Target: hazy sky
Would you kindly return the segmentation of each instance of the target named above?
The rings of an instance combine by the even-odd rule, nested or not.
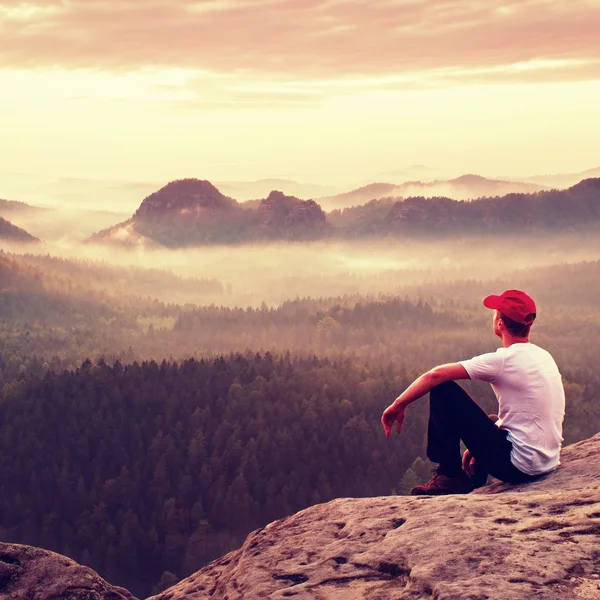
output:
[[[151,181],[191,176],[216,180],[245,180],[279,176],[320,183],[334,183],[411,178],[411,165],[425,165],[445,175],[475,172],[487,175],[515,175],[577,171],[600,166],[600,0],[60,0],[0,1],[0,172]]]

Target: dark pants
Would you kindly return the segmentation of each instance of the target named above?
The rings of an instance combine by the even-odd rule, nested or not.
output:
[[[510,459],[512,444],[507,438],[507,431],[500,429],[462,388],[456,382],[452,381],[434,387],[430,393],[430,416],[428,430],[428,440],[427,455],[431,461],[438,463],[440,472],[448,476],[456,476],[462,472],[462,459],[460,451],[460,441],[462,440],[476,460],[477,480],[486,478],[488,473],[500,480],[511,483],[521,483],[534,478],[522,472],[513,465]]]

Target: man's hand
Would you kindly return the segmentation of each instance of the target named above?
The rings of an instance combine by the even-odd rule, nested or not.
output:
[[[388,438],[392,435],[392,429],[393,425],[397,420],[397,431],[400,435],[405,415],[405,407],[398,405],[392,404],[384,411],[381,420],[385,433]]]
[[[470,476],[474,476],[475,472],[475,459],[468,449],[463,453],[462,463],[462,467],[465,472]]]

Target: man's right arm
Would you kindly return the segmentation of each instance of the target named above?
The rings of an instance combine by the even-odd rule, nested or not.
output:
[[[448,363],[450,364],[441,365],[425,373],[418,378],[399,396],[394,401],[383,413],[381,421],[387,437],[391,436],[393,424],[397,421],[397,427],[398,433],[400,433],[406,409],[406,407],[427,393],[434,387],[444,382],[462,379],[469,379],[469,375],[465,368],[459,363]]]

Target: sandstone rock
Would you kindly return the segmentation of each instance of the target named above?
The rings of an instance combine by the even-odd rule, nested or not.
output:
[[[274,191],[253,208],[249,203],[242,207],[237,201],[222,194],[210,182],[193,179],[185,179],[170,183],[144,200],[131,219],[96,233],[89,238],[90,242],[142,247],[158,244],[170,247],[180,247],[220,243],[236,243],[272,240],[298,240],[319,239],[327,233],[326,215],[318,204],[312,200],[306,201]]]
[[[110,585],[102,579],[91,569],[84,567],[65,557],[46,550],[21,545],[0,543],[0,600],[137,600],[129,592],[121,588]]]
[[[257,223],[260,229],[267,230],[276,237],[292,237],[301,230],[317,237],[326,224],[326,215],[318,204],[313,200],[302,200],[291,196],[287,196],[278,191],[272,191],[266,199],[262,200],[256,209]]]
[[[197,217],[201,215],[206,215],[206,211],[227,212],[239,208],[238,203],[234,200],[220,193],[218,189],[207,180],[184,179],[171,182],[156,192],[145,198],[134,215],[134,219],[153,219],[168,216],[183,216],[187,218]]]
[[[467,496],[340,499],[308,509],[250,534],[243,546],[156,597],[152,600],[240,600],[293,598],[297,600],[411,600],[431,598],[443,600],[599,599],[600,593],[600,435],[564,449],[561,468],[531,484],[513,486],[495,482]]]

